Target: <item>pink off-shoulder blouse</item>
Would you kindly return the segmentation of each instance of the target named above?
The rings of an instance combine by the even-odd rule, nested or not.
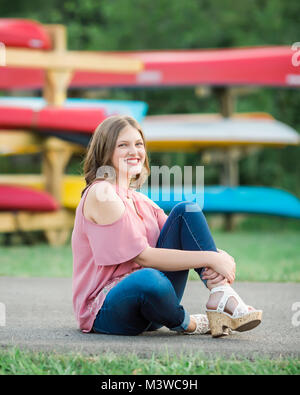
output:
[[[84,332],[90,332],[97,314],[102,305],[109,290],[125,277],[134,271],[140,270],[141,266],[134,262],[134,258],[140,254],[147,246],[155,247],[162,228],[167,218],[166,213],[140,192],[115,186],[117,193],[124,203],[125,210],[121,217],[113,223],[108,225],[99,225],[85,218],[83,214],[83,208],[90,186],[84,193],[76,210],[75,221],[72,236],[73,270],[72,286],[74,311],[80,329]],[[131,206],[127,198],[131,198],[135,206],[136,210]]]

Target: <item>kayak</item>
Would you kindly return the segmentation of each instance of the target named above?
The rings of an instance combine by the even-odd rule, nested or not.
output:
[[[95,109],[99,108],[104,109],[108,116],[117,114],[122,115],[129,115],[141,123],[146,115],[148,110],[148,104],[142,101],[128,100],[89,99],[79,98],[67,98],[64,103],[63,108],[82,108]],[[0,106],[11,107],[32,108],[30,109],[39,110],[47,106],[47,102],[43,98],[37,97],[0,97]]]
[[[89,109],[87,108],[68,108],[46,107],[39,110],[35,110],[31,108],[4,106],[0,106],[0,128],[5,129],[32,129],[42,131],[66,131],[92,134],[97,126],[107,117],[105,110],[100,108]]]
[[[43,25],[35,21],[30,20],[18,19],[4,19],[0,18],[0,42],[10,47],[16,47],[36,49],[41,49],[48,50],[52,48],[51,40]]]
[[[22,186],[4,185],[0,185],[0,211],[21,210],[31,211],[38,212],[42,212],[55,211],[59,209],[59,205],[53,197],[48,193],[44,191],[40,191],[26,187]]]
[[[278,188],[258,186],[238,186],[234,187],[213,185],[215,186],[206,186],[198,189],[194,186],[185,189],[184,187],[167,188],[158,188],[152,187],[147,190],[142,187],[141,191],[159,205],[164,211],[170,211],[175,205],[181,201],[197,202],[204,212],[209,213],[224,213],[232,214],[236,213],[247,214],[261,214],[273,216],[296,218],[300,219],[300,202],[299,198],[287,191]]]

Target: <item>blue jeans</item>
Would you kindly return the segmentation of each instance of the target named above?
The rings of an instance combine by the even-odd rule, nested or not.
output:
[[[154,330],[164,326],[175,331],[183,331],[188,327],[190,320],[189,314],[180,304],[188,278],[188,270],[178,271],[161,271],[151,268],[143,268],[126,277],[110,290],[106,297],[103,305],[97,315],[93,325],[93,332],[121,335],[137,335],[145,331]],[[156,247],[161,248],[185,250],[203,250],[217,251],[216,247],[206,221],[205,217],[197,203],[181,202],[173,208],[161,231]],[[202,269],[195,269],[201,278]],[[187,210],[188,204],[190,209]],[[206,281],[202,280],[205,285]]]

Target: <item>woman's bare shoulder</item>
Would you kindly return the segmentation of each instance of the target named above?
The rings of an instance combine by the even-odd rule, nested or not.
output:
[[[100,202],[106,202],[112,200],[117,200],[118,196],[116,192],[115,186],[111,183],[108,181],[105,180],[97,182],[91,187],[91,191],[95,198]]]
[[[114,185],[107,181],[103,180],[103,181],[97,183],[92,186],[87,197],[85,208],[85,216],[97,224],[102,225],[106,225],[111,224],[119,219],[123,214],[125,210],[125,206],[122,200],[116,192]]]

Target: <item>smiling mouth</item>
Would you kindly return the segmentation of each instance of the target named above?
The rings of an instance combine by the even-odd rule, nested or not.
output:
[[[140,163],[140,159],[139,158],[136,158],[132,159],[128,159],[125,161],[129,164],[136,164]]]

